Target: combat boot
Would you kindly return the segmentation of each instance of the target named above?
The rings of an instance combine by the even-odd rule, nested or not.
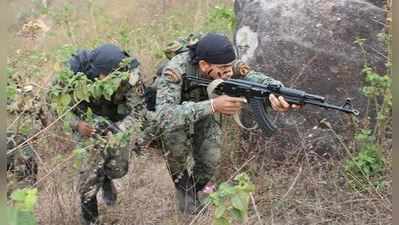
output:
[[[196,186],[192,177],[188,175],[188,171],[184,171],[180,176],[173,176],[175,184],[176,192],[177,207],[181,213],[186,214],[192,215],[197,214],[200,210],[201,203],[200,202],[195,188]]]
[[[193,193],[189,193],[192,191],[187,191],[179,189],[176,189],[176,193],[177,205],[180,212],[184,214],[193,215],[199,213],[201,204],[197,197],[197,195]]]
[[[81,199],[81,218],[80,216],[81,224],[84,225],[99,225],[98,220],[98,214],[97,199],[95,196],[94,198],[89,200],[85,200]]]
[[[115,205],[115,204],[117,200],[117,191],[113,182],[111,178],[105,177],[102,187],[102,197],[106,205],[110,206]]]

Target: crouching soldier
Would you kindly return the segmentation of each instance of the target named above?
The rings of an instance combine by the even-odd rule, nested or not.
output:
[[[159,118],[164,118],[163,123],[169,123],[180,124],[174,128],[172,127],[162,134],[162,140],[170,174],[175,185],[178,207],[182,213],[195,214],[199,212],[202,205],[198,193],[212,187],[212,182],[218,169],[220,154],[223,142],[223,134],[220,123],[214,116],[219,113],[228,116],[239,112],[244,101],[242,98],[223,95],[212,98],[208,94],[206,88],[187,82],[185,76],[192,76],[211,80],[220,79],[226,80],[232,78],[239,78],[263,84],[282,83],[262,73],[250,70],[248,66],[236,57],[234,47],[230,40],[224,35],[215,33],[209,33],[205,35],[191,35],[185,39],[180,39],[172,43],[165,52],[170,60],[163,64],[153,85],[156,92],[152,94],[152,98],[148,98],[148,102],[152,102],[152,108]],[[264,99],[271,102],[271,106],[275,111],[284,112],[292,108],[300,108],[296,105],[290,105],[281,97],[270,95],[270,99]],[[168,117],[169,113],[173,109],[173,114]],[[192,117],[186,117],[189,113]]]
[[[98,217],[97,193],[102,189],[104,202],[108,205],[113,205],[117,199],[117,195],[113,180],[124,176],[128,170],[128,162],[131,148],[128,147],[129,132],[141,129],[141,120],[144,112],[143,97],[143,86],[138,61],[120,48],[112,44],[105,44],[93,50],[80,50],[69,59],[68,65],[74,76],[86,76],[91,82],[93,89],[88,100],[81,101],[72,111],[72,115],[69,121],[79,149],[83,151],[84,158],[80,170],[79,185],[81,216],[81,224],[86,225],[99,224]],[[62,87],[66,87],[61,78],[57,79],[54,84]],[[113,85],[117,85],[113,93],[109,92]],[[123,132],[118,127],[124,127]],[[50,100],[52,95],[50,91]]]

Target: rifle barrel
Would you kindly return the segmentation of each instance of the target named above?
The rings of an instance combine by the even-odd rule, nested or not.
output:
[[[296,89],[290,88],[285,87],[278,84],[273,84],[267,85],[241,79],[231,79],[225,80],[222,84],[229,90],[236,90],[230,87],[238,86],[244,90],[251,89],[251,91],[245,93],[256,93],[257,96],[266,96],[272,93],[284,96],[289,103],[303,104],[307,104],[314,105],[328,109],[333,109],[348,113],[351,113],[355,115],[359,115],[359,111],[352,108],[351,104],[346,104],[342,106],[339,106],[327,103],[325,97],[313,94],[310,94],[304,91]],[[207,86],[212,80],[190,76],[184,76],[188,80],[196,83],[201,86]]]

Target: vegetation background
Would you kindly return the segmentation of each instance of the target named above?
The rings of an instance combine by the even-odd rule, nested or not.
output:
[[[9,113],[7,129],[31,136],[43,130],[38,116],[41,107],[47,105],[43,95],[50,89],[49,85],[54,76],[63,68],[63,62],[79,48],[93,48],[100,43],[112,42],[128,50],[139,58],[147,84],[154,78],[156,65],[165,58],[162,51],[169,41],[196,31],[213,31],[224,32],[233,37],[235,21],[232,0],[206,0],[202,1],[188,0],[88,0],[84,1],[72,0],[14,0],[8,2],[15,13],[15,21],[9,30],[15,39],[12,53],[7,60],[7,109]],[[392,104],[387,91],[390,87],[390,70],[384,75],[377,74],[365,69],[365,86],[375,90],[373,98],[383,99],[380,124],[385,128],[371,131],[361,126],[352,143],[342,143],[344,147],[343,157],[336,159],[316,157],[305,149],[298,149],[283,161],[276,162],[272,160],[254,163],[252,159],[263,153],[240,147],[245,140],[240,140],[240,130],[229,120],[224,121],[226,140],[221,171],[218,177],[219,182],[226,181],[233,174],[246,171],[257,189],[252,196],[247,219],[243,224],[392,224],[391,131]],[[183,217],[178,214],[175,204],[174,188],[162,156],[156,148],[150,148],[146,153],[132,158],[128,175],[117,182],[120,197],[117,206],[109,208],[100,205],[102,220],[108,224],[211,224],[214,216],[214,206],[202,216]],[[58,224],[64,225],[79,224],[79,211],[77,185],[79,154],[74,148],[74,143],[69,134],[62,130],[62,121],[44,132],[30,142],[34,148],[39,164],[39,174],[35,186],[37,192],[31,191],[22,199],[25,207],[32,211],[39,225]],[[386,32],[388,55],[387,64],[390,69],[390,35],[391,1],[386,0],[387,15]],[[37,202],[35,207],[31,207],[31,201]],[[9,187],[15,185],[9,181]]]

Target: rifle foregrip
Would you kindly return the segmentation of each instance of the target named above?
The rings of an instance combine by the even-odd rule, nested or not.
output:
[[[265,102],[263,97],[256,97],[248,99],[249,103],[251,109],[255,115],[256,121],[258,125],[263,131],[267,137],[270,137],[276,130],[277,129],[267,116],[266,107]]]

